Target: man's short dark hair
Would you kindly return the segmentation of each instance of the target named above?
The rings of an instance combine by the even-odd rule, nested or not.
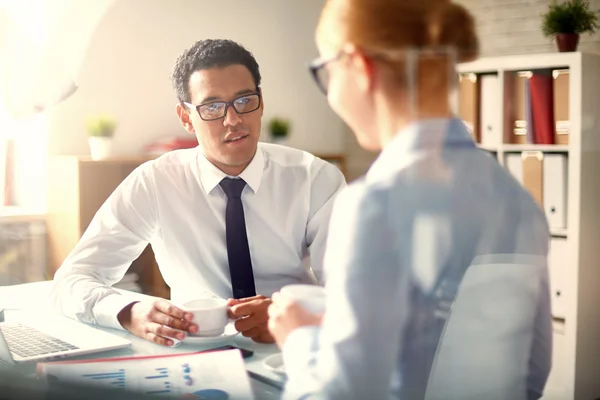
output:
[[[208,39],[198,41],[191,47],[183,52],[178,58],[175,64],[172,74],[172,83],[176,92],[177,97],[180,102],[190,102],[189,83],[190,78],[193,73],[199,70],[204,70],[214,68],[220,68],[238,64],[245,66],[250,72],[257,88],[259,88],[261,82],[261,78],[258,64],[252,54],[241,45],[231,40],[215,39]]]

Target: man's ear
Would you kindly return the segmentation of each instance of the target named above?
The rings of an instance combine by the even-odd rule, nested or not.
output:
[[[192,124],[188,110],[180,103],[179,102],[176,106],[176,112],[178,117],[181,124],[187,132],[191,134],[195,134],[195,130]]]
[[[261,102],[260,109],[260,113],[261,117],[263,116],[264,108],[264,99],[263,95],[262,88],[258,88],[258,93],[260,94]]]

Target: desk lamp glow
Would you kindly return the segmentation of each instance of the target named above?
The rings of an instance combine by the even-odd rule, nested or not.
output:
[[[103,16],[116,0],[97,0],[91,1],[69,0],[0,0],[0,140],[0,152],[8,152],[14,144],[14,123],[30,118],[45,111],[72,96],[79,89],[76,81],[86,51],[92,36]],[[7,270],[1,265],[11,258],[0,255],[0,272]],[[0,198],[0,206],[11,203],[4,198]],[[7,170],[5,178],[12,179],[12,175]],[[3,313],[0,307],[0,320]]]
[[[70,97],[77,89],[76,82],[84,56],[92,36],[103,16],[116,0],[98,0],[83,2],[79,0],[0,0],[0,95],[6,111],[13,118],[22,119],[44,111]]]

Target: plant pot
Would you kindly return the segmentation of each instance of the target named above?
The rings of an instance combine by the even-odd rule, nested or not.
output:
[[[100,160],[104,159],[109,158],[111,154],[112,144],[112,137],[91,136],[93,137],[89,137],[89,142],[91,158],[94,160]]]
[[[556,44],[559,52],[572,52],[577,50],[580,35],[576,33],[560,33],[555,35]]]

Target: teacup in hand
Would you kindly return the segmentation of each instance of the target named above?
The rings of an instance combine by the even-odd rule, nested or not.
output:
[[[280,293],[292,299],[310,313],[319,315],[325,313],[325,306],[326,292],[324,288],[316,285],[302,284],[294,284],[292,285],[287,285],[280,289]]]
[[[206,299],[199,299],[187,302],[181,305],[182,309],[193,314],[192,322],[198,326],[198,332],[191,336],[211,337],[218,336],[224,333],[225,328],[229,322],[227,311],[228,306],[226,300],[215,298],[210,298]]]

